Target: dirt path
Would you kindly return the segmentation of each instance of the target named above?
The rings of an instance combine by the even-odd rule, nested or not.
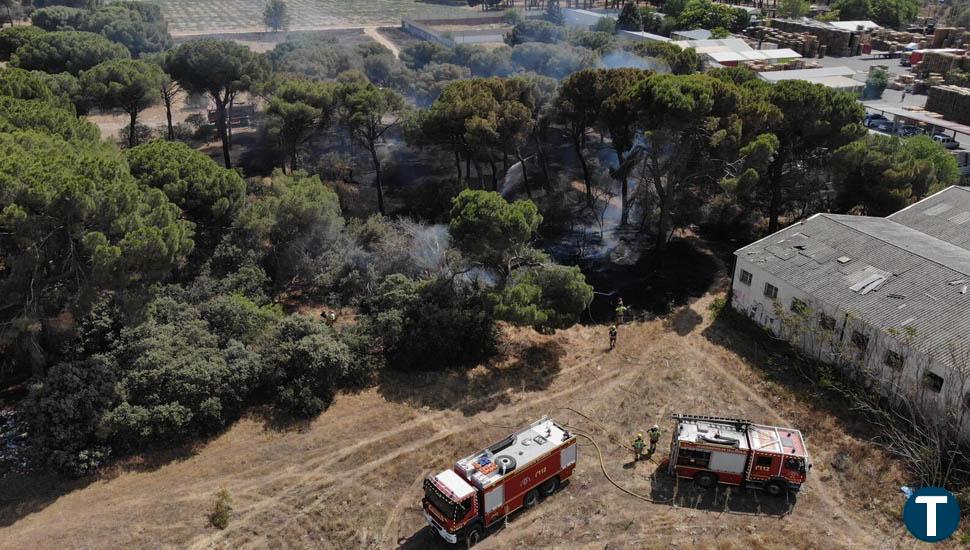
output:
[[[306,426],[278,432],[256,418],[246,418],[187,457],[153,468],[130,465],[74,491],[35,499],[21,494],[15,503],[0,510],[0,548],[62,547],[221,547],[426,548],[440,545],[424,525],[419,506],[421,480],[428,472],[448,467],[455,459],[502,437],[509,429],[547,414],[594,435],[602,447],[610,474],[624,486],[670,504],[645,504],[615,490],[604,478],[591,447],[583,447],[573,482],[534,510],[513,517],[508,528],[489,535],[482,547],[505,548],[562,544],[579,547],[685,546],[717,548],[743,546],[770,548],[891,547],[900,545],[898,526],[878,507],[855,506],[860,493],[893,502],[897,473],[888,468],[866,484],[849,479],[827,466],[838,450],[864,445],[810,406],[778,390],[766,391],[763,380],[733,351],[710,340],[709,296],[663,320],[621,326],[618,351],[607,352],[603,327],[577,327],[546,337],[527,330],[513,330],[506,360],[465,373],[391,376],[377,388],[339,397],[330,409]],[[673,485],[665,476],[655,477],[649,464],[633,465],[621,443],[659,416],[664,427],[670,412],[705,412],[794,425],[805,430],[817,467],[791,511],[781,501],[743,490],[720,488],[713,494],[696,492],[689,484]],[[224,486],[232,496],[234,510],[228,529],[219,532],[206,524],[214,493]],[[562,407],[575,408],[596,421],[590,421]],[[825,425],[824,434],[810,430],[814,424]]]
[[[378,27],[364,27],[364,33],[391,51],[395,58],[400,58],[400,51],[397,45],[379,32]]]

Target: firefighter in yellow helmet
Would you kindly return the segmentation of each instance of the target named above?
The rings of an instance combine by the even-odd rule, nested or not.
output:
[[[648,433],[649,435],[649,449],[647,455],[648,460],[654,454],[661,435],[661,431],[658,425],[654,424],[650,429]]]
[[[634,462],[638,461],[642,459],[643,451],[646,445],[645,444],[642,433],[638,433],[636,438],[633,440],[632,444],[634,452]]]
[[[612,350],[615,348],[617,340],[617,328],[615,324],[610,326],[609,331],[609,349]]]

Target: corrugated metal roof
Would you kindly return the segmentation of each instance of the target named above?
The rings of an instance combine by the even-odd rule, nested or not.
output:
[[[970,191],[970,187],[953,186],[927,198],[889,216],[889,219],[962,248],[970,250]]]
[[[819,214],[738,250],[736,255],[797,288],[823,303],[847,312],[873,326],[909,343],[943,365],[965,367],[970,354],[970,294],[962,291],[964,284],[970,284],[970,251],[885,218]],[[849,262],[839,263],[841,257],[849,257]]]

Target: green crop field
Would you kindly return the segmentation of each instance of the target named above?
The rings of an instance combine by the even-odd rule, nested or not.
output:
[[[472,14],[478,12],[459,0],[443,0],[436,2],[409,0],[288,0],[292,29],[347,26],[400,24],[401,19],[407,17],[447,17]],[[174,35],[189,33],[242,30],[258,30],[263,28],[262,15],[265,0],[158,0]]]

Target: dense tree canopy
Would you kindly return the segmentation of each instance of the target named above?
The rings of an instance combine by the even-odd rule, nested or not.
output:
[[[269,68],[266,59],[261,55],[253,53],[245,46],[229,41],[207,40],[197,40],[180,45],[173,53],[168,62],[168,71],[185,90],[195,93],[206,94],[213,100],[216,106],[218,131],[222,142],[224,163],[227,168],[231,167],[230,146],[227,128],[227,109],[239,92],[250,89],[259,81],[268,76]]]
[[[837,175],[838,202],[842,210],[852,210],[874,216],[886,216],[927,196],[957,182],[960,177],[954,157],[940,145],[927,136],[920,136],[906,139],[879,135],[869,135],[862,139],[848,144],[836,151],[834,158],[834,171]]]
[[[124,161],[119,154],[97,143],[72,141],[31,131],[0,134],[0,146],[6,153],[0,161],[0,231],[5,269],[0,288],[8,306],[0,319],[17,322],[4,328],[0,339],[24,344],[22,350],[32,352],[31,362],[41,373],[46,361],[39,347],[28,345],[44,334],[46,319],[69,304],[85,288],[96,287],[107,288],[164,278],[192,249],[193,224],[180,219],[178,210],[160,191],[141,188],[128,173]]]
[[[13,55],[10,62],[11,66],[32,70],[39,70],[50,73],[66,72],[76,75],[103,62],[115,59],[126,59],[131,56],[125,46],[114,42],[98,34],[78,31],[59,31],[42,34],[30,39],[18,48]]]
[[[493,267],[505,268],[510,260],[519,253],[524,246],[531,241],[542,219],[535,206],[531,201],[517,201],[510,203],[494,192],[464,190],[454,200],[450,225],[451,234],[457,245],[466,255],[480,260]]]
[[[223,168],[207,156],[179,142],[154,141],[129,150],[125,154],[132,174],[138,182],[145,186],[163,191],[170,201],[179,207],[196,225],[216,228],[229,225],[242,205],[245,197],[246,185],[237,172]]]
[[[128,147],[136,146],[135,129],[138,113],[160,100],[158,90],[168,78],[157,65],[142,60],[118,59],[104,62],[82,73],[81,78],[81,87],[92,101],[103,109],[122,109],[129,117]]]
[[[18,48],[27,43],[40,37],[45,32],[41,29],[31,25],[18,25],[0,29],[0,61],[7,61]]]

